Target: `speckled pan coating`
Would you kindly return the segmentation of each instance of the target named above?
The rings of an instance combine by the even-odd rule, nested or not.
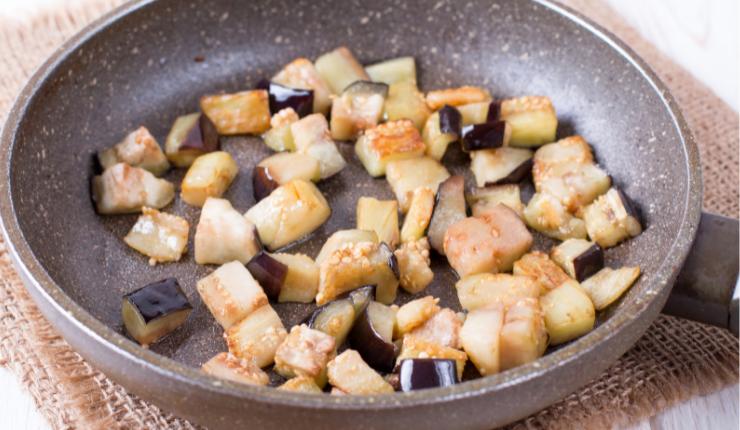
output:
[[[642,61],[600,29],[568,10],[544,1],[356,1],[317,2],[286,0],[249,2],[162,0],[134,2],[103,18],[69,42],[42,67],[22,93],[3,132],[0,165],[0,213],[14,260],[43,312],[83,356],[134,393],[176,413],[217,429],[248,425],[252,428],[488,428],[515,420],[548,405],[597,376],[640,336],[661,308],[692,241],[700,210],[701,183],[696,146],[671,96]],[[607,265],[640,264],[645,275],[593,332],[529,365],[448,388],[380,397],[308,396],[217,381],[193,369],[224,347],[220,329],[201,304],[194,282],[213,269],[194,265],[191,250],[183,262],[152,267],[120,240],[134,222],[135,216],[99,217],[94,212],[88,193],[94,151],[113,144],[138,125],[146,125],[162,144],[174,117],[196,110],[199,95],[248,88],[297,56],[313,57],[340,44],[348,44],[364,64],[399,55],[416,56],[424,90],[464,84],[485,85],[496,97],[543,93],[552,97],[560,119],[559,136],[580,133],[595,147],[598,160],[641,208],[647,229],[640,237],[607,252]],[[123,294],[163,277],[177,276],[195,308],[185,327],[148,351],[121,335],[120,301]],[[320,184],[334,211],[329,221],[306,241],[288,249],[314,256],[328,234],[354,225],[355,200],[361,195],[392,196],[385,180],[373,180],[362,170],[349,145],[341,149],[351,163],[341,174]],[[252,205],[251,167],[268,152],[257,138],[225,138],[223,147],[240,163],[240,174],[226,195],[240,211]],[[453,274],[439,261],[435,261],[436,279],[428,291],[442,298],[443,305],[457,307]],[[308,305],[276,306],[287,325],[296,323],[312,310]],[[465,155],[454,149],[444,160],[453,171],[465,172]],[[198,211],[178,201],[166,210],[185,216],[195,225]],[[179,182],[181,171],[168,177]]]

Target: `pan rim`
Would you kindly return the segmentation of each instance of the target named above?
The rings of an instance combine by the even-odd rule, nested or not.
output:
[[[607,342],[636,322],[637,318],[671,285],[684,261],[695,236],[701,211],[702,184],[698,148],[691,132],[673,96],[651,68],[634,51],[608,31],[572,9],[550,0],[530,0],[571,21],[606,44],[632,65],[655,91],[670,115],[682,141],[687,170],[687,195],[678,233],[657,271],[651,275],[644,296],[614,314],[599,327],[577,341],[534,362],[498,374],[449,387],[385,396],[315,396],[241,384],[218,380],[193,368],[140,347],[96,319],[73,300],[58,286],[37,259],[25,239],[14,210],[10,177],[13,146],[16,142],[18,129],[30,104],[53,73],[65,59],[121,18],[133,12],[154,4],[158,0],[136,0],[115,9],[87,26],[66,42],[36,70],[17,98],[3,128],[0,143],[0,222],[8,251],[27,288],[32,289],[58,314],[76,326],[79,336],[86,336],[96,341],[110,353],[177,383],[186,384],[214,393],[257,402],[304,408],[351,410],[369,407],[376,410],[400,408],[444,402],[483,395],[541,377],[551,369],[586,356],[594,347]]]

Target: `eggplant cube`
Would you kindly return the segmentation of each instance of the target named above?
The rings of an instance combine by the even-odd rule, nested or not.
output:
[[[219,135],[252,134],[260,134],[270,129],[270,113],[268,92],[264,90],[253,90],[230,94],[205,96],[200,99],[200,106],[202,111],[215,125]]]
[[[168,278],[161,281],[150,284],[124,296],[122,306],[122,319],[129,334],[141,344],[146,346],[153,343],[174,330],[184,322],[193,309],[176,279]]]
[[[455,360],[446,359],[432,359],[419,358],[415,359],[405,359],[400,364],[399,374],[401,391],[407,392],[421,389],[450,386],[458,383]]]
[[[430,245],[440,254],[444,256],[444,237],[447,230],[451,225],[467,217],[466,210],[466,204],[464,192],[465,182],[462,176],[456,175],[448,178],[440,185],[437,193],[435,205],[430,223],[428,229],[428,236]]]
[[[563,242],[551,250],[551,258],[571,277],[580,282],[586,279],[600,270],[604,267],[604,259],[603,250],[596,244],[587,240],[581,239],[570,239]]]
[[[589,236],[594,241],[603,248],[612,247],[624,240],[639,235],[642,230],[637,214],[627,197],[617,189],[613,188],[597,199],[583,210],[583,216]]]
[[[260,201],[281,185],[285,184],[295,179],[300,179],[306,181],[318,181],[321,175],[320,164],[316,159],[306,154],[291,152],[283,152],[271,156],[263,160],[254,168],[252,177],[253,189],[253,193],[256,201]]]
[[[384,84],[362,81],[356,81],[344,90],[340,97],[333,100],[331,114],[331,137],[336,140],[348,140],[355,139],[361,131],[376,126],[382,117],[384,104],[388,91],[388,86]]]
[[[400,284],[402,288],[411,294],[414,294],[422,291],[433,281],[434,273],[430,267],[431,263],[428,240],[424,237],[416,241],[407,242],[401,245],[394,253],[396,257],[398,264],[400,276]]]
[[[291,151],[295,151],[295,145],[291,129],[291,124],[298,121],[299,117],[295,111],[291,108],[286,108],[281,110],[273,115],[270,122],[271,128],[261,136],[266,146],[276,152]]]
[[[386,174],[386,165],[392,161],[419,157],[425,152],[425,146],[419,133],[410,120],[399,120],[387,122],[369,129],[357,140],[355,147],[356,154],[370,175],[376,177]]]
[[[208,198],[202,208],[199,221],[194,236],[194,245],[195,263],[200,264],[224,264],[235,260],[245,264],[253,258],[260,250],[262,246],[259,239],[255,225],[234,209],[228,200],[215,198]]]
[[[263,289],[268,298],[272,300],[276,300],[282,292],[282,288],[287,277],[288,271],[288,267],[265,251],[261,251],[246,264],[246,268],[257,282]]]
[[[356,214],[358,229],[374,231],[377,235],[377,241],[384,242],[388,244],[391,248],[395,248],[400,239],[398,216],[398,202],[395,200],[380,200],[370,197],[362,197],[358,198]]]
[[[343,247],[353,244],[363,242],[379,243],[377,234],[373,230],[349,229],[347,230],[340,230],[333,233],[325,242],[315,260],[316,264],[321,265],[338,250]]]
[[[312,329],[318,330],[333,337],[337,346],[342,345],[353,326],[358,315],[364,312],[364,308],[358,313],[351,299],[347,298],[332,301],[318,308],[313,312],[308,321],[308,325]]]
[[[486,273],[464,277],[455,284],[459,301],[463,309],[471,311],[491,305],[501,303],[506,309],[520,299],[527,298],[538,298],[541,292],[539,285],[529,277],[515,276],[508,274],[490,274]]]
[[[444,347],[459,349],[461,347],[459,335],[462,324],[461,318],[453,311],[447,308],[443,308],[428,319],[421,325],[409,332],[406,336],[412,336],[427,342],[434,343]]]
[[[489,92],[483,88],[471,86],[462,86],[462,87],[431,91],[427,93],[426,98],[429,108],[433,110],[437,110],[441,108],[445,105],[458,106],[472,103],[483,102],[491,102],[491,96]]]
[[[314,65],[310,60],[303,58],[298,58],[288,64],[276,75],[272,78],[272,82],[278,83],[293,88],[309,89],[313,90],[313,112],[325,114],[328,113],[331,102],[330,96],[331,92],[330,88],[321,76]]]
[[[194,113],[182,116],[176,119],[166,139],[165,150],[168,159],[177,167],[189,167],[196,158],[206,153],[218,150],[220,145],[218,133],[215,124],[205,115],[201,113]]]
[[[437,160],[442,159],[450,143],[454,142],[460,139],[461,133],[461,115],[459,111],[453,107],[447,105],[439,111],[429,116],[425,123],[423,131],[423,140],[426,146],[426,155]]]
[[[132,167],[124,163],[118,163],[106,169],[102,174],[92,179],[92,193],[98,214],[119,214],[140,212],[144,206],[157,209],[163,208],[174,199],[174,185],[168,181],[157,178],[149,171],[136,167]]]
[[[480,308],[469,312],[463,325],[460,334],[461,342],[464,350],[481,375],[485,376],[497,373],[501,370],[501,332],[504,322],[504,307],[498,303],[484,308]]]
[[[268,299],[262,288],[241,263],[235,261],[223,265],[206,277],[198,281],[197,289],[203,301],[215,318],[224,329],[228,329],[260,308],[267,305]]]
[[[408,335],[403,337],[401,351],[397,359],[397,363],[401,363],[405,359],[423,358],[446,359],[454,360],[456,364],[458,380],[461,380],[465,365],[468,359],[468,355],[464,352],[454,348],[448,347],[413,336]]]
[[[507,370],[533,361],[542,356],[547,346],[548,336],[545,325],[544,316],[538,299],[532,298],[524,298],[514,303],[506,312],[500,334],[500,364],[501,370]]]
[[[524,206],[521,200],[521,194],[519,185],[515,184],[503,184],[499,185],[487,186],[483,188],[474,188],[467,197],[474,217],[479,217],[498,204],[502,204],[513,210],[520,218],[524,218]]]
[[[234,159],[229,153],[222,151],[216,151],[201,156],[195,159],[182,181],[181,189],[181,199],[190,205],[202,207],[208,197],[220,197],[228,188],[238,173],[238,167]]]
[[[146,127],[141,127],[126,136],[121,142],[109,148],[98,153],[98,159],[103,169],[106,169],[118,163],[125,163],[135,167],[143,168],[156,176],[161,176],[171,167],[158,143],[150,133]]]
[[[526,178],[531,171],[533,154],[531,150],[508,147],[502,147],[500,148],[471,151],[471,169],[476,179],[476,183],[478,187],[483,187],[488,185],[492,185],[510,183],[517,183]]]
[[[416,83],[416,67],[414,57],[400,57],[378,63],[365,67],[365,70],[373,82],[381,82],[390,85],[397,82],[406,81]]]
[[[309,234],[318,228],[329,218],[331,211],[325,198],[314,184],[297,178],[281,186],[246,212],[245,217],[255,224],[263,244],[270,250],[274,250],[297,240]]]
[[[360,395],[385,394],[389,394],[394,392],[393,387],[387,382],[365,362],[357,351],[348,349],[328,363],[328,379],[331,385],[346,393]]]
[[[547,169],[545,175],[539,172],[535,180],[535,189],[540,193],[548,194],[557,198],[571,212],[576,212],[584,206],[589,204],[600,195],[606,192],[611,184],[611,180],[605,171],[593,164],[583,164],[562,163],[553,165]]]
[[[640,275],[640,267],[624,267],[618,269],[604,268],[594,275],[584,281],[581,285],[591,299],[596,310],[601,310],[606,308],[614,302],[626,292],[634,283]]]
[[[268,91],[269,105],[271,114],[274,115],[281,111],[289,108],[295,112],[298,116],[303,117],[313,112],[313,90],[300,88],[295,88],[266,80],[263,79],[257,84],[256,89],[263,89]],[[273,122],[271,118],[271,126],[273,126]]]
[[[463,152],[473,152],[483,150],[507,147],[509,144],[511,133],[511,127],[505,121],[488,121],[488,122],[466,126],[462,130],[462,135],[461,144]]]
[[[496,102],[483,101],[485,102],[479,102],[466,104],[457,106],[456,109],[461,113],[462,125],[463,127],[472,125],[486,123],[489,119],[490,105]],[[490,119],[495,120],[497,117]]]
[[[548,255],[538,251],[533,251],[521,257],[518,261],[514,263],[513,274],[517,276],[525,276],[530,278],[538,284],[543,294],[557,287],[571,279],[559,266],[548,257]]]
[[[534,162],[536,174],[535,179],[540,175],[546,175],[548,168],[561,163],[578,164],[593,164],[594,160],[592,151],[590,146],[581,135],[573,135],[542,146],[538,148],[534,156]]]
[[[149,262],[152,266],[159,262],[178,261],[187,249],[189,223],[183,218],[173,215],[160,212],[155,209],[143,207],[142,214],[124,239],[125,243],[134,249],[150,258]]]
[[[221,352],[202,365],[202,370],[206,373],[219,378],[250,385],[257,385],[264,386],[269,383],[269,376],[260,368],[250,360],[241,359],[227,352]]]
[[[418,130],[422,130],[425,123],[431,112],[427,104],[423,94],[419,91],[415,82],[407,80],[403,80],[394,83],[389,86],[389,91],[384,108],[384,118],[388,121],[393,121],[405,119],[411,120]]]
[[[356,81],[369,81],[370,79],[362,65],[358,61],[347,47],[343,46],[324,54],[317,58],[315,62],[316,69],[323,79],[328,85],[334,94],[341,94],[343,90]]]
[[[285,377],[306,376],[316,379],[321,377],[329,361],[335,356],[335,341],[333,337],[320,331],[311,329],[304,325],[293,326],[283,343],[277,349],[275,355],[275,365],[274,370],[279,374]]]
[[[287,266],[287,274],[281,288],[278,300],[280,303],[287,302],[309,303],[313,301],[318,290],[319,278],[319,266],[309,257],[302,254],[273,254],[273,258],[278,261]]]
[[[236,356],[254,362],[258,367],[263,368],[270,365],[274,362],[275,353],[286,337],[287,333],[278,315],[269,304],[265,304],[231,327],[224,334],[229,351]]]
[[[547,331],[550,338],[550,344],[555,345],[560,344],[584,335],[593,329],[595,321],[595,310],[592,301],[576,281],[568,281],[541,297],[541,304],[544,315]]]
[[[406,213],[409,209],[411,200],[414,190],[421,187],[426,187],[432,190],[436,193],[440,183],[446,180],[450,175],[444,166],[434,159],[427,157],[418,157],[418,158],[399,160],[389,162],[386,168],[386,178],[394,192],[398,201],[402,213]]]
[[[500,104],[500,119],[506,121],[512,128],[510,143],[512,146],[527,147],[539,146],[554,141],[557,127],[557,117],[551,101],[548,97],[536,96],[528,96],[504,100]]]
[[[395,322],[395,310],[390,307],[377,302],[371,301],[363,311],[359,314],[349,334],[349,340],[351,347],[355,349],[371,367],[384,371],[392,371],[396,350],[392,340]]]
[[[420,326],[440,310],[438,303],[440,301],[432,296],[427,296],[411,301],[401,306],[396,314],[396,323],[401,334],[401,336]]]
[[[586,225],[583,220],[570,214],[558,199],[550,195],[541,193],[535,193],[524,210],[524,218],[528,226],[541,233],[553,238],[561,240],[565,240],[573,238],[584,239],[587,237]]]
[[[320,114],[313,114],[291,124],[291,131],[296,151],[302,153],[309,155],[319,161],[320,167],[320,178],[325,179],[332,176],[342,170],[345,166],[346,162],[338,150],[336,145],[331,138],[326,118]]]
[[[413,242],[418,240],[423,237],[430,222],[434,208],[435,198],[435,192],[427,187],[422,187],[414,190],[411,199],[409,209],[404,220],[403,226],[400,233],[402,243]]]
[[[280,390],[305,393],[310,394],[322,394],[323,392],[321,388],[317,385],[315,379],[310,377],[302,376],[298,376],[288,380],[281,385],[276,388]]]

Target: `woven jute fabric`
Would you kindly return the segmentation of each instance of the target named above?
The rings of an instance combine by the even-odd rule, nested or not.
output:
[[[554,405],[512,426],[518,428],[572,429],[577,428],[607,428],[629,423],[657,413],[666,407],[692,396],[709,393],[738,380],[738,341],[726,331],[662,315],[635,346],[592,383]],[[31,393],[41,411],[54,429],[195,429],[193,425],[131,395],[88,364],[63,340],[40,314],[13,269],[5,246],[0,238],[0,364],[12,369]],[[738,115],[708,89],[646,42],[603,3],[586,0],[572,0],[567,3],[617,35],[651,64],[675,95],[699,143],[705,182],[704,206],[707,210],[738,217]],[[29,76],[53,50],[84,25],[122,2],[118,0],[80,0],[22,22],[0,20],[0,51],[4,60],[0,71],[0,124],[4,121],[12,102]]]

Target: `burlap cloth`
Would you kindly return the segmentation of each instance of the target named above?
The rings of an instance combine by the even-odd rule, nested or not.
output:
[[[655,414],[667,407],[691,396],[709,393],[738,380],[738,341],[726,331],[662,315],[642,339],[613,366],[589,385],[558,403],[518,423],[514,427],[559,428],[605,428],[633,422]],[[4,244],[0,238],[0,363],[14,371],[29,390],[41,412],[55,429],[90,428],[158,429],[162,428],[191,429],[195,426],[135,397],[94,369],[72,350],[39,313],[11,266]],[[585,0],[572,0],[567,3],[604,26],[626,42],[651,64],[675,95],[699,143],[705,182],[704,208],[733,217],[738,216],[738,115],[708,89],[646,42],[603,3]],[[0,50],[3,60],[0,70],[0,123],[3,123],[12,102],[28,77],[55,48],[84,25],[122,1],[120,0],[83,0],[37,16],[25,22],[0,21]]]

